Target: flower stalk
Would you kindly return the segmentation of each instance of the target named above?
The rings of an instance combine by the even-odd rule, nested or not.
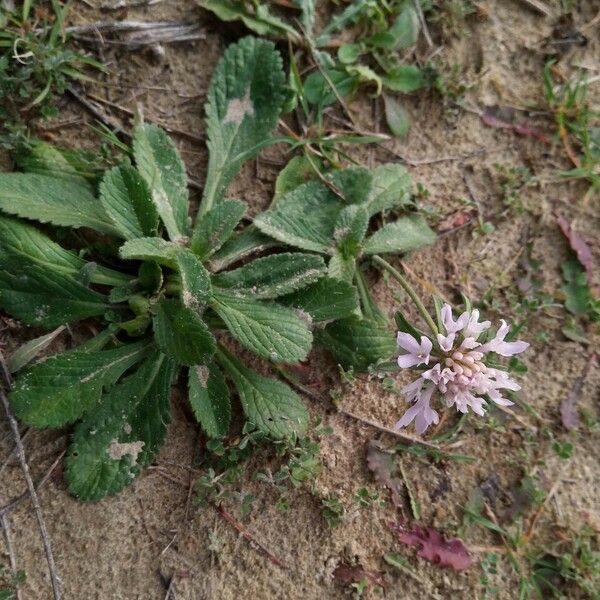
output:
[[[437,336],[439,331],[434,321],[414,289],[403,275],[377,254],[371,257],[374,263],[376,264],[384,270],[397,281],[409,296],[428,326],[433,336]]]

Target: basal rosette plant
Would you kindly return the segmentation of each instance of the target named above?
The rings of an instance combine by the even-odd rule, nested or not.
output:
[[[19,373],[9,399],[20,421],[36,427],[75,426],[66,461],[66,476],[71,494],[90,501],[121,491],[150,463],[164,440],[170,416],[170,389],[182,374],[187,380],[189,403],[208,438],[226,438],[232,420],[232,403],[226,377],[234,386],[247,421],[268,438],[292,440],[306,432],[309,416],[299,396],[281,381],[258,375],[228,349],[225,332],[247,351],[272,363],[297,363],[306,359],[314,340],[331,350],[338,363],[360,369],[395,353],[394,337],[366,290],[359,261],[380,252],[403,252],[434,241],[434,234],[419,216],[404,217],[367,236],[371,216],[408,204],[410,181],[403,168],[388,164],[375,170],[307,171],[305,158],[295,157],[279,176],[273,205],[250,224],[242,224],[247,205],[224,194],[243,163],[275,140],[271,135],[288,94],[281,58],[272,43],[248,37],[229,47],[214,72],[206,105],[209,160],[204,192],[195,221],[190,220],[186,170],[174,144],[160,127],[138,122],[133,132],[132,157],[100,174],[81,169],[73,155],[42,145],[22,165],[24,172],[0,173],[0,286],[0,307],[29,326],[50,329],[89,318],[101,332],[79,346],[33,364]],[[17,366],[24,366],[50,338],[51,333],[26,345]],[[48,225],[40,229],[31,224],[32,219]]]

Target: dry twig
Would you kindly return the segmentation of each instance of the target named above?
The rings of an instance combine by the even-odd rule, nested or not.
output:
[[[58,576],[57,569],[52,551],[51,544],[48,532],[37,493],[30,473],[29,466],[26,459],[24,448],[18,425],[10,407],[7,396],[2,389],[0,396],[9,424],[14,436],[19,460],[27,486],[29,495],[34,509],[44,548],[50,576],[54,600],[60,600],[61,596],[60,581]],[[9,373],[2,353],[0,351],[0,366],[4,383],[4,387],[8,392],[12,384],[11,377]]]
[[[3,515],[0,518],[0,525],[3,529],[9,560],[10,568],[14,577],[17,573],[17,566],[12,539],[12,534],[9,520],[7,516]],[[22,599],[20,588],[17,586],[15,593],[15,599],[20,600]]]

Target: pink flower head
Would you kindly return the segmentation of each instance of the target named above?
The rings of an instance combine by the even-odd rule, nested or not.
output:
[[[397,343],[400,348],[406,352],[398,357],[398,365],[402,368],[408,368],[422,364],[428,364],[430,359],[430,355],[433,345],[431,341],[426,336],[421,336],[420,344],[412,335],[398,331],[397,338]]]
[[[414,421],[417,433],[422,434],[430,425],[439,423],[439,415],[430,405],[434,392],[438,392],[447,407],[454,406],[458,412],[466,413],[470,410],[481,416],[485,415],[485,407],[490,400],[501,407],[514,404],[502,395],[503,390],[517,391],[521,388],[504,370],[487,366],[487,355],[492,353],[502,356],[512,356],[526,350],[530,344],[523,341],[504,342],[510,328],[503,319],[494,339],[482,344],[476,340],[492,326],[489,321],[479,321],[480,315],[478,310],[464,312],[455,321],[450,306],[446,303],[441,310],[441,320],[447,334],[440,333],[436,337],[436,347],[429,338],[422,336],[420,342],[407,333],[398,332],[398,346],[407,353],[397,358],[400,368],[409,368],[424,364],[432,367],[422,372],[419,378],[401,390],[412,405],[396,424],[396,428],[405,427]]]

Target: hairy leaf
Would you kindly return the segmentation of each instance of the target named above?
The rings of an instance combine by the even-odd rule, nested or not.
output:
[[[349,283],[327,277],[323,277],[313,284],[299,291],[279,299],[278,302],[302,311],[310,316],[313,321],[327,321],[347,317],[353,314],[358,308],[358,298],[355,288]]]
[[[206,108],[209,160],[207,175],[200,212],[200,217],[222,198],[226,187],[238,171],[243,162],[255,156],[265,144],[276,125],[286,94],[286,86],[281,57],[271,42],[247,37],[234,44],[230,45],[218,64],[209,88]]]
[[[122,259],[152,261],[167,266],[173,269],[177,269],[177,258],[182,250],[181,245],[156,237],[145,237],[127,241],[119,248],[119,254]]]
[[[328,252],[333,241],[332,236],[338,216],[344,206],[339,198],[327,187],[319,181],[311,181],[294,189],[280,198],[274,207],[256,217],[254,223],[262,232],[284,243],[306,250],[324,253]]]
[[[237,296],[244,296],[259,299],[267,299],[276,298],[303,288],[317,281],[325,272],[325,264],[322,258],[315,255],[299,253],[283,253],[257,259],[237,269],[213,276],[214,285],[221,288],[228,288],[231,293]]]
[[[437,563],[443,567],[449,567],[457,571],[465,570],[473,564],[473,560],[470,555],[468,550],[460,539],[454,538],[447,540],[440,532],[433,528],[426,528],[418,524],[413,524],[411,530],[405,530],[403,526],[399,525],[391,525],[393,531],[397,532],[399,540],[403,543],[414,546],[420,546],[419,556],[430,562]]]
[[[209,273],[196,256],[190,252],[182,250],[177,257],[177,263],[181,278],[182,289],[181,294],[183,304],[197,313],[200,314],[210,297],[211,293],[211,283]]]
[[[45,268],[39,265],[29,265],[24,267],[17,273],[11,273],[5,269],[0,269],[0,306],[13,316],[29,325],[47,328],[53,328],[66,323],[103,314],[108,307],[105,296],[88,288],[71,276]]]
[[[255,425],[259,430],[276,439],[282,439],[302,435],[306,431],[308,424],[308,413],[299,396],[282,382],[261,376],[242,365],[238,360],[221,350],[218,355],[220,362],[231,378],[238,392],[243,409],[249,421]]]
[[[138,170],[148,186],[157,212],[165,226],[171,240],[176,241],[188,234],[189,227],[187,178],[185,166],[173,142],[165,132],[156,125],[141,123],[134,128],[133,137],[133,151]]]
[[[273,205],[277,202],[279,198],[301,185],[318,177],[313,166],[306,156],[300,155],[292,158],[278,174],[275,184],[275,191],[273,199]]]
[[[353,282],[356,270],[356,259],[352,256],[346,257],[338,250],[331,258],[328,264],[328,269],[327,274],[329,278],[340,280],[351,284]]]
[[[370,216],[383,211],[407,205],[410,201],[410,195],[412,184],[411,178],[406,168],[400,165],[392,164],[384,164],[374,169],[371,190],[367,200],[367,209]]]
[[[0,173],[0,210],[25,218],[56,225],[74,227],[87,227],[104,234],[119,235],[117,230],[99,202],[94,198],[89,186],[55,177],[30,173]]]
[[[176,368],[175,363],[160,353],[155,353],[144,362],[135,373],[125,379],[104,396],[98,406],[76,427],[66,460],[66,477],[70,493],[82,500],[92,501],[117,493],[130,484],[146,465],[151,462],[165,438],[167,424],[170,420],[170,391]]]
[[[253,254],[283,245],[273,239],[263,234],[255,227],[252,225],[247,227],[240,233],[236,234],[225,243],[220,250],[214,254],[208,264],[212,272],[220,271],[228,266],[244,259]]]
[[[28,173],[33,173],[58,178],[84,186],[89,188],[92,193],[93,189],[88,180],[81,171],[72,164],[69,159],[74,151],[63,150],[55,147],[45,142],[37,141],[33,141],[30,148],[25,154],[16,153],[16,161],[20,169]],[[93,177],[94,173],[85,173],[88,178]]]
[[[354,258],[359,252],[360,246],[366,233],[369,219],[366,209],[362,206],[354,204],[347,207],[342,210],[336,222],[333,236],[337,247],[344,258]]]
[[[195,311],[183,305],[179,300],[169,299],[163,299],[158,303],[155,315],[153,319],[153,328],[157,345],[161,351],[181,364],[191,366],[206,363],[213,356],[216,346],[215,339],[204,322]]]
[[[346,319],[342,319],[328,325],[324,330],[316,332],[316,342],[330,351],[337,362],[345,368],[353,367],[358,370],[364,370],[370,365],[381,359],[390,359],[396,350],[396,345],[393,334],[379,322],[371,319],[360,319],[356,317],[351,317]]]
[[[156,235],[158,227],[158,214],[152,200],[149,188],[145,181],[135,169],[125,164],[111,169],[105,173],[100,186],[100,200],[106,212],[124,239],[133,239],[148,236]]]
[[[26,266],[34,265],[75,277],[88,263],[72,252],[63,248],[33,226],[23,221],[0,215],[0,269],[5,269],[13,273],[20,272]],[[121,285],[130,280],[128,276],[96,264],[89,280],[94,283],[110,285]]]
[[[221,248],[226,241],[230,238],[235,228],[242,218],[246,211],[246,203],[239,200],[224,200],[214,207],[200,218],[196,226],[191,242],[191,248],[193,252],[203,259],[209,257]]]
[[[89,351],[77,348],[54,356],[27,369],[17,380],[10,395],[10,402],[17,417],[25,423],[38,427],[59,427],[75,421],[96,405],[104,388],[115,383],[127,369],[142,359],[149,352],[149,345],[145,340],[114,349],[97,351]]]
[[[245,298],[239,298],[229,294],[215,292],[211,305],[225,323],[231,334],[243,345],[251,351],[274,362],[293,363],[304,360],[310,350],[312,343],[312,335],[305,321],[292,310],[273,303],[262,302]]]
[[[65,330],[65,326],[60,326],[53,331],[45,335],[37,337],[19,346],[7,359],[7,366],[10,373],[14,373],[20,370],[31,362],[52,343],[53,340]]]
[[[189,398],[191,406],[198,421],[207,435],[213,438],[221,438],[226,436],[229,430],[231,415],[230,395],[222,373],[216,363],[212,362],[206,365],[198,365],[190,367],[188,380]]]
[[[371,192],[373,177],[371,171],[363,167],[351,167],[341,170],[333,171],[327,174],[326,178],[348,204],[356,204],[364,202]]]
[[[415,215],[402,218],[394,222],[385,225],[364,242],[364,253],[368,255],[370,254],[406,252],[417,249],[433,243],[436,239],[436,235],[428,225],[423,217],[419,215]]]

